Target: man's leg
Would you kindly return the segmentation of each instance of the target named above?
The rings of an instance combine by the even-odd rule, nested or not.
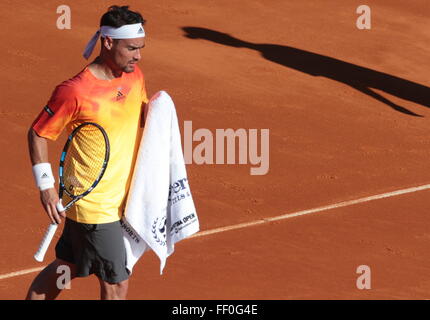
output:
[[[58,288],[57,281],[61,274],[57,273],[58,267],[63,265],[64,266],[68,266],[70,269],[70,280],[76,277],[76,269],[75,265],[60,259],[56,259],[44,269],[40,272],[38,276],[34,279],[27,293],[26,300],[53,300],[58,296],[62,289]]]
[[[92,263],[94,274],[98,277],[100,285],[100,296],[102,300],[125,300],[127,295],[129,274],[126,267],[126,251],[124,243],[122,229],[120,221],[116,221],[111,223],[98,224],[93,233],[94,237],[92,242],[96,251],[94,255],[97,258]]]
[[[100,290],[101,300],[125,300],[127,295],[128,287],[128,279],[123,281],[116,284],[111,284],[105,281],[104,281],[100,278],[98,278],[100,283]]]

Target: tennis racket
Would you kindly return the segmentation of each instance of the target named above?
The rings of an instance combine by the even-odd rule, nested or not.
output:
[[[104,129],[98,124],[91,122],[85,122],[73,130],[66,142],[61,155],[59,167],[59,197],[60,201],[57,204],[57,211],[62,212],[68,210],[72,205],[90,193],[95,188],[102,178],[105,172],[109,160],[110,148],[108,137]],[[58,227],[56,223],[49,224],[49,226],[34,257],[37,261],[42,262],[51,241]],[[67,202],[65,206],[62,205]]]

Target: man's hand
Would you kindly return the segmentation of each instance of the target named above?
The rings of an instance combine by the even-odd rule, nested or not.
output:
[[[61,222],[61,218],[65,218],[66,216],[65,212],[58,212],[56,206],[59,201],[59,199],[58,194],[54,188],[50,188],[42,191],[40,191],[40,198],[43,206],[48,215],[53,224],[54,223],[60,224]]]
[[[28,138],[29,150],[31,162],[33,166],[40,163],[48,163],[48,154],[47,139],[38,135],[31,127],[28,132]],[[59,201],[58,194],[53,187],[40,192],[40,198],[43,206],[48,216],[52,223],[61,224],[61,218],[66,218],[65,212],[58,213],[56,206]]]

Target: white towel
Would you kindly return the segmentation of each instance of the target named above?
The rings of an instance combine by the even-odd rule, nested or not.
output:
[[[152,249],[160,259],[160,274],[162,274],[168,256],[173,253],[175,243],[199,231],[199,222],[187,179],[187,175],[182,150],[181,139],[175,107],[171,97],[164,91],[159,91],[152,97],[148,103],[144,130],[140,144],[126,205],[124,217],[122,223],[124,239],[127,255],[127,268],[131,273],[134,265],[147,249]]]

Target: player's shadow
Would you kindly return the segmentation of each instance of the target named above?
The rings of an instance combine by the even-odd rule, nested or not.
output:
[[[344,83],[404,114],[421,117],[421,116],[391,101],[377,93],[372,89],[377,89],[398,97],[421,105],[426,107],[430,107],[430,88],[420,84],[377,71],[323,55],[287,46],[271,44],[256,44],[238,39],[227,34],[205,28],[193,27],[182,27],[186,37],[193,39],[205,39],[220,44],[238,48],[247,48],[259,51],[264,58],[271,61],[279,64],[308,74],[314,76],[320,76]]]

